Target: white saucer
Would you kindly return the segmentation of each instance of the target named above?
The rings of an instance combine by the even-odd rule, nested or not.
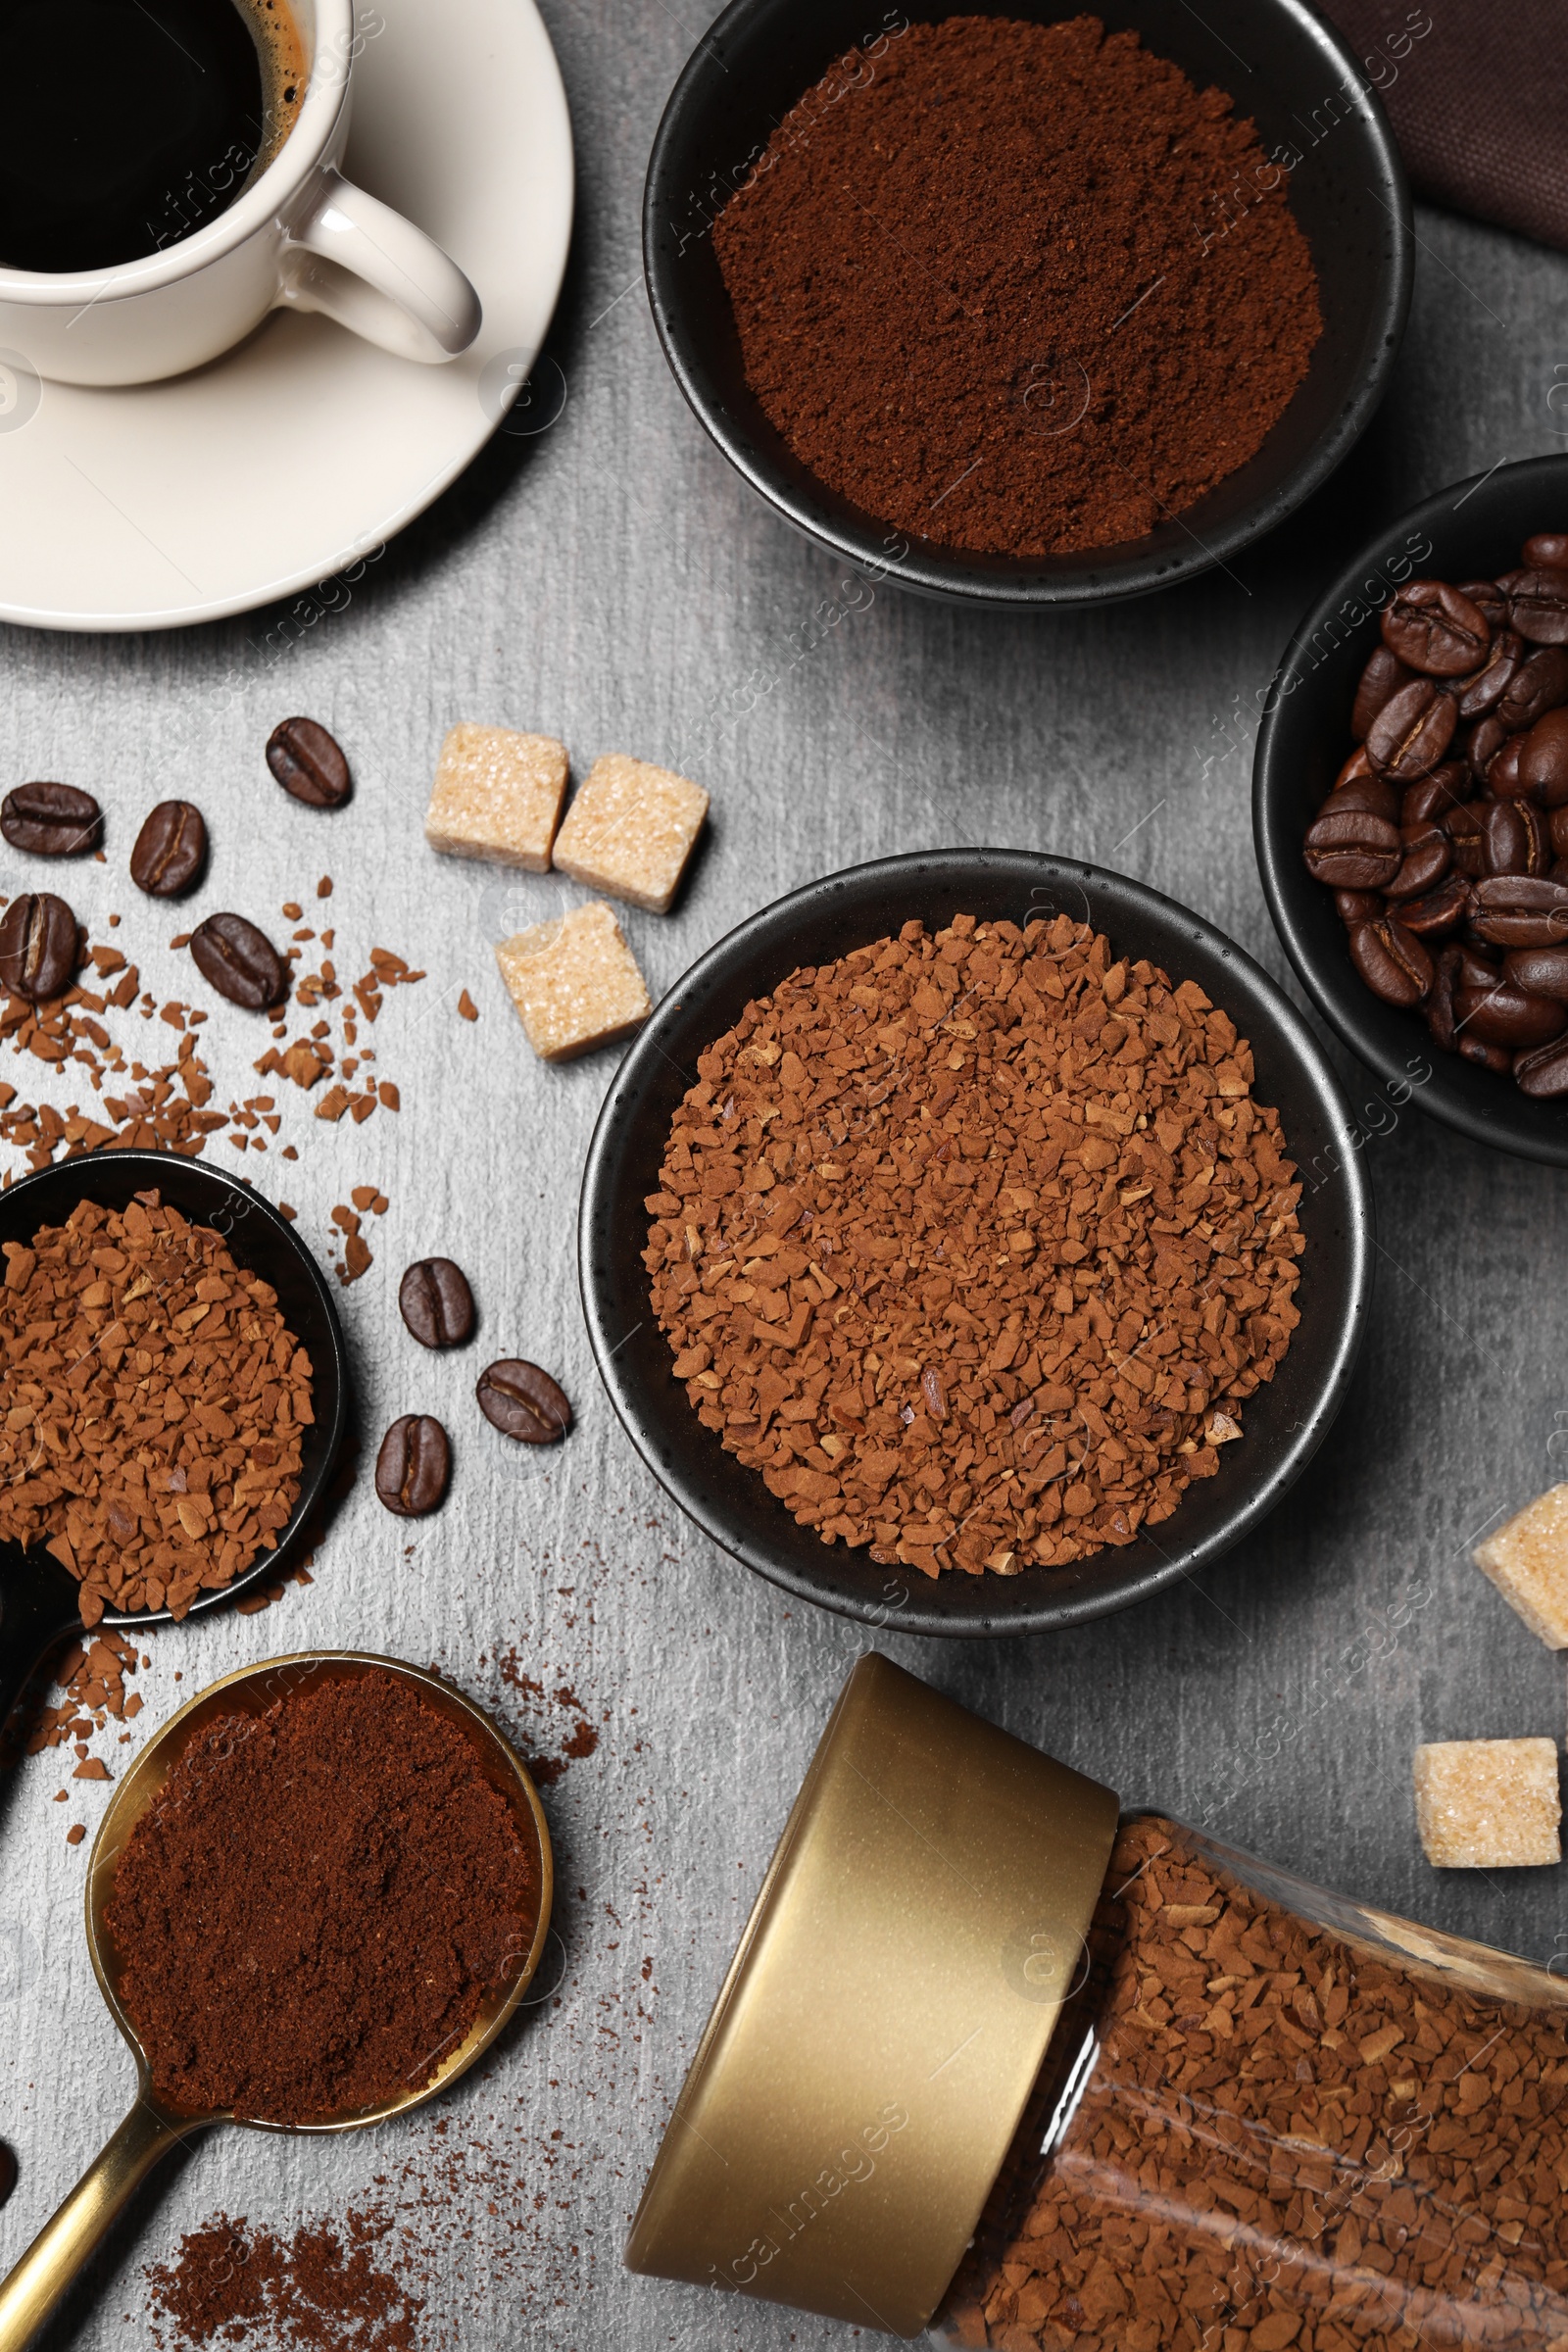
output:
[[[317,585],[378,547],[430,504],[491,435],[543,343],[564,273],[572,217],[573,170],[569,120],[556,58],[533,0],[378,0],[362,10],[346,173],[432,234],[468,273],[482,300],[485,320],[474,348],[443,368],[393,359],[320,317],[274,312],[245,343],[206,368],[157,385],[104,390],[24,379],[0,406],[0,619],[83,631],[161,628],[219,618]]]

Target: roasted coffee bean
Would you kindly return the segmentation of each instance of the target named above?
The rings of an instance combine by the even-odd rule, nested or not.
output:
[[[1438,825],[1428,822],[1402,827],[1400,833],[1403,855],[1397,874],[1383,887],[1388,898],[1394,901],[1420,898],[1435,887],[1448,869],[1451,857],[1451,846],[1446,833]]]
[[[476,1398],[487,1419],[506,1435],[527,1444],[550,1444],[565,1437],[572,1425],[571,1407],[562,1389],[539,1367],[522,1359],[504,1359],[487,1367],[476,1387]]]
[[[1549,877],[1555,855],[1551,836],[1549,814],[1531,802],[1520,802],[1515,804],[1525,824],[1530,843],[1525,871],[1533,877]]]
[[[77,925],[70,905],[53,894],[20,894],[0,915],[0,988],[38,1004],[59,997],[70,986],[77,961]]]
[[[1351,714],[1350,731],[1357,744],[1363,744],[1374,719],[1395,692],[1411,681],[1414,673],[1387,645],[1380,645],[1372,653],[1358,682]]]
[[[1508,733],[1521,732],[1531,727],[1547,710],[1568,702],[1568,651],[1551,644],[1527,657],[1517,667],[1494,713]]]
[[[1472,888],[1471,925],[1480,939],[1505,949],[1552,946],[1568,943],[1568,887],[1545,876],[1534,877],[1516,873],[1479,879]]]
[[[1376,770],[1401,783],[1431,771],[1443,760],[1457,722],[1457,708],[1452,697],[1440,691],[1429,678],[1419,676],[1393,696],[1374,719],[1365,748]]]
[[[1400,590],[1382,615],[1381,630],[1385,646],[1410,668],[1426,675],[1456,677],[1474,670],[1486,659],[1491,633],[1486,617],[1464,594],[1449,583],[1431,579],[1413,581]]]
[[[159,803],[145,819],[132,850],[129,865],[131,879],[142,892],[155,897],[174,897],[188,887],[200,871],[207,856],[207,832],[202,814],[194,805],[179,799]]]
[[[1519,735],[1507,738],[1489,762],[1485,772],[1484,781],[1487,792],[1499,799],[1514,801],[1530,798],[1529,790],[1521,783],[1519,761],[1523,739]]]
[[[1528,570],[1540,568],[1559,569],[1568,567],[1568,534],[1557,532],[1541,532],[1527,539],[1521,550],[1521,565]]]
[[[283,1001],[290,985],[287,965],[263,933],[245,918],[228,911],[208,916],[190,937],[190,953],[200,971],[221,996],[248,1009],[263,1010]]]
[[[1474,804],[1483,845],[1482,873],[1488,875],[1525,874],[1529,863],[1530,837],[1517,805],[1509,801],[1488,799]]]
[[[1512,1064],[1512,1073],[1521,1091],[1532,1099],[1551,1099],[1568,1095],[1568,1038],[1515,1054]]]
[[[282,720],[269,739],[265,756],[273,776],[292,797],[316,808],[335,808],[349,800],[353,785],[346,758],[334,738],[318,722],[305,716]]]
[[[1568,642],[1568,569],[1529,567],[1516,576],[1509,594],[1509,626],[1522,637],[1539,645],[1562,645]]]
[[[1506,624],[1506,599],[1494,580],[1459,582],[1459,591],[1482,612],[1494,634]]]
[[[1399,821],[1402,825],[1441,820],[1448,810],[1465,803],[1470,798],[1471,782],[1467,768],[1457,761],[1448,761],[1422,778],[1406,786],[1400,803]]]
[[[1457,1050],[1462,1057],[1498,1075],[1507,1074],[1513,1068],[1514,1054],[1506,1047],[1487,1042],[1472,1034],[1467,1033],[1456,1037]]]
[[[1552,809],[1568,805],[1568,709],[1559,708],[1544,714],[1525,735],[1512,739],[1519,743],[1518,773],[1521,784],[1545,807]]]
[[[59,782],[42,781],[20,784],[0,801],[0,836],[14,848],[31,854],[58,857],[77,855],[95,848],[101,838],[102,818],[99,803],[88,793]]]
[[[1461,984],[1455,991],[1454,1003],[1457,1034],[1513,1051],[1548,1042],[1568,1028],[1568,1008],[1552,1000],[1526,992],[1503,978],[1494,985],[1480,989]]]
[[[1503,630],[1494,637],[1486,662],[1467,677],[1455,680],[1452,687],[1461,721],[1472,720],[1483,715],[1498,703],[1524,657],[1523,642],[1514,631]]]
[[[419,1517],[434,1511],[445,1497],[450,1475],[450,1445],[442,1423],[427,1414],[407,1414],[394,1421],[385,1434],[376,1460],[374,1482],[377,1497],[390,1512],[403,1517]]]
[[[1451,873],[1425,897],[1399,903],[1398,919],[1403,926],[1424,940],[1440,939],[1451,934],[1467,916],[1470,906],[1470,886],[1466,876]],[[1365,919],[1374,919],[1370,913]]]
[[[474,1325],[474,1303],[470,1288],[459,1265],[447,1258],[435,1257],[411,1263],[401,1281],[398,1300],[401,1316],[411,1334],[425,1348],[435,1349],[462,1345],[470,1338]]]
[[[1556,859],[1568,858],[1568,807],[1558,807],[1549,810],[1547,819],[1552,847]]]
[[[1460,950],[1449,945],[1434,958],[1434,977],[1422,1008],[1430,1034],[1442,1051],[1452,1052],[1455,1046],[1455,1029],[1453,1002],[1460,961]]]
[[[1568,945],[1517,949],[1510,951],[1503,958],[1503,975],[1514,985],[1530,993],[1568,1003]]]
[[[1434,974],[1432,959],[1422,942],[1391,915],[1361,925],[1349,934],[1351,961],[1367,986],[1385,1002],[1406,1008],[1420,1003],[1431,987]]]
[[[1478,786],[1484,785],[1487,769],[1491,761],[1508,739],[1508,731],[1494,711],[1478,721],[1455,740],[1454,749],[1459,753]]]
[[[1341,790],[1362,778],[1369,778],[1375,774],[1363,745],[1358,747],[1345,762],[1335,780],[1335,791]]]
[[[1485,989],[1494,985],[1501,977],[1501,960],[1471,942],[1460,942],[1457,946],[1458,962],[1456,984]]]
[[[1342,814],[1351,809],[1374,815],[1396,827],[1400,819],[1401,798],[1397,788],[1370,771],[1350,782],[1337,787],[1319,808],[1319,815]]]
[[[1361,922],[1377,919],[1385,910],[1383,898],[1380,892],[1340,889],[1333,894],[1336,910],[1342,922],[1350,928]]]
[[[1305,838],[1303,858],[1313,878],[1332,887],[1361,890],[1379,890],[1398,872],[1403,851],[1396,826],[1370,812],[1352,808],[1316,817]]]
[[[1482,812],[1489,805],[1485,800],[1465,804],[1445,813],[1442,822],[1453,846],[1454,864],[1462,874],[1475,878],[1486,872],[1486,839],[1483,831]]]

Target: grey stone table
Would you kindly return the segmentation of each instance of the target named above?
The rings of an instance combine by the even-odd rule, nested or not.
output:
[[[275,910],[330,870],[340,972],[382,944],[429,973],[389,1000],[374,1040],[403,1110],[328,1128],[284,1087],[299,1162],[244,1160],[325,1255],[330,1206],[374,1182],[392,1205],[369,1223],[375,1265],[342,1299],[370,1432],[419,1406],[457,1433],[456,1487],[442,1515],[411,1532],[382,1513],[363,1479],[301,1589],[259,1617],[226,1613],[153,1642],[131,1745],[94,1742],[117,1773],[140,1734],[215,1674],[287,1648],[337,1642],[440,1662],[538,1753],[559,1752],[587,1709],[599,1739],[546,1792],[562,1865],[558,1927],[540,1998],[493,2066],[413,2124],[331,2145],[228,2131],[195,2145],[145,2199],[52,2340],[94,2346],[152,2340],[146,2269],[218,2209],[273,2228],[376,2205],[408,2235],[381,2241],[428,2296],[420,2342],[598,2347],[831,2344],[842,2330],[625,2277],[617,2253],[648,2162],[812,1743],[863,1634],[744,1575],[682,1522],[632,1454],[596,1385],[571,1270],[577,1173],[610,1064],[536,1065],[501,992],[490,944],[569,896],[553,876],[505,883],[425,853],[419,820],[440,735],[460,715],[559,733],[580,762],[618,748],[688,769],[713,792],[712,838],[675,917],[627,919],[656,995],[743,913],[814,874],[897,849],[956,842],[1040,845],[1122,867],[1200,908],[1284,977],[1253,866],[1247,809],[1255,688],[1332,565],[1380,518],[1467,471],[1556,447],[1568,259],[1424,213],[1413,320],[1391,398],[1360,452],[1305,514],[1235,565],[1162,598],[1083,618],[997,620],[857,588],[755,503],[691,421],[659,355],[637,279],[640,172],[662,97],[701,24],[670,10],[546,2],[576,118],[582,220],[552,350],[567,398],[547,433],[498,439],[455,489],[309,628],[276,612],[188,634],[103,640],[6,635],[0,778],[56,774],[93,787],[117,815],[172,792],[198,799],[214,820],[215,871],[200,903]],[[1410,1111],[1368,1152],[1380,1218],[1376,1313],[1349,1405],[1290,1504],[1211,1573],[1135,1611],[1034,1643],[886,1645],[944,1689],[1087,1771],[1311,1877],[1544,1960],[1568,1949],[1568,1890],[1559,1872],[1437,1877],[1418,1854],[1408,1778],[1411,1745],[1430,1738],[1563,1732],[1563,1673],[1467,1564],[1473,1532],[1560,1475],[1568,1417],[1568,1196],[1558,1175],[1464,1144]],[[131,2070],[93,1986],[78,1920],[85,1855],[65,1825],[96,1826],[109,1790],[70,1781],[59,1749],[30,1759],[0,1797],[0,2130],[21,2155],[22,2181],[0,2220],[0,2262],[17,2254],[127,2104]],[[557,1368],[581,1417],[559,1454],[521,1460],[471,1406],[477,1364],[518,1350]],[[293,710],[319,714],[351,750],[359,795],[332,818],[281,805],[259,760],[270,725]],[[476,1348],[453,1361],[420,1355],[395,1315],[401,1264],[439,1248],[468,1267],[484,1313]],[[191,993],[167,921],[127,888],[119,852],[73,886],[94,922],[113,908],[159,995]],[[222,1091],[255,1092],[253,1028],[221,1010],[204,1032]]]

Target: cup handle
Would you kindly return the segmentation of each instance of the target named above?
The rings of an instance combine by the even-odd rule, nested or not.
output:
[[[482,316],[480,301],[468,278],[434,241],[386,205],[359,188],[328,165],[318,172],[308,208],[290,224],[279,302],[303,311],[318,311],[393,355],[430,365],[443,363],[468,349],[478,333]]]
[[[74,2189],[0,2284],[0,2352],[23,2352],[63,2300],[76,2276],[155,2164],[195,2126],[176,2122],[142,2095]]]

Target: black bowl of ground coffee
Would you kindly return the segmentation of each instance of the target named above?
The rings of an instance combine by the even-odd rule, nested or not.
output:
[[[1387,121],[1348,51],[1303,0],[1108,1],[1087,20],[1066,0],[1010,0],[1004,19],[956,18],[950,1],[732,0],[683,69],[655,138],[644,198],[644,258],[655,324],[677,383],[725,457],[791,523],[858,568],[938,597],[1018,608],[1113,602],[1165,586],[1232,557],[1310,496],[1353,445],[1382,398],[1402,330],[1413,268],[1408,193]]]
[[[1047,1631],[1122,1607],[1200,1568],[1239,1540],[1277,1503],[1320,1444],[1340,1407],[1360,1345],[1370,1290],[1372,1201],[1338,1084],[1305,1024],[1263,971],[1202,918],[1138,883],[1075,861],[1022,851],[952,849],[887,859],[826,877],[763,909],[711,949],[665,998],[623,1060],[602,1109],[587,1160],[579,1220],[579,1280],[595,1359],[619,1417],[650,1468],[694,1521],[735,1558],[796,1595],[863,1621],[915,1633],[976,1637]],[[837,961],[918,923],[934,934],[964,916],[986,925],[1086,924],[1133,966],[1145,957],[1177,988],[1191,983],[1250,1047],[1256,1102],[1277,1109],[1283,1152],[1296,1166],[1300,1277],[1291,1341],[1240,1409],[1243,1437],[1203,1463],[1169,1512],[1067,1563],[966,1573],[961,1536],[955,1565],[873,1556],[882,1546],[826,1542],[698,1416],[685,1377],[706,1355],[674,1356],[645,1258],[653,1219],[672,1205],[662,1190],[672,1129],[717,1040],[803,970],[809,984]],[[924,1410],[957,1413],[975,1288],[962,1271],[939,1287],[955,1318],[948,1351],[926,1349],[926,1368],[896,1362],[896,1396],[912,1441]],[[1033,1444],[1028,1412],[1070,1404],[1051,1367],[998,1389],[991,1423]],[[788,1190],[804,1200],[807,1180],[763,1175],[757,1229],[788,1225]],[[813,1255],[839,1272],[826,1314],[858,1296],[867,1276],[816,1248]],[[1093,1255],[1091,1250],[1054,1247],[1055,1267],[1040,1291]],[[811,1174],[837,1188],[852,1172],[848,1147]],[[942,1053],[973,1054],[974,1027],[944,1030]],[[1262,1289],[1229,1292],[1245,1314],[1265,1301]],[[861,1087],[868,1106],[896,1091],[879,1080]],[[889,1289],[911,1296],[920,1285],[892,1268]],[[1078,1304],[1093,1317],[1094,1281],[1078,1283]],[[1223,1288],[1239,1270],[1214,1257],[1210,1271]],[[1097,1190],[1115,1152],[1094,1152]],[[772,1335],[787,1348],[802,1333],[777,1322]],[[769,1049],[786,1087],[805,1083]],[[1168,1344],[1154,1317],[1148,1336],[1156,1351]],[[895,1295],[885,1314],[898,1327],[905,1298]],[[1249,1194],[1261,1227],[1265,1186]],[[789,1312],[779,1298],[758,1312]]]
[[[1360,550],[1303,617],[1269,683],[1254,759],[1253,822],[1255,848],[1269,908],[1289,956],[1324,1017],[1382,1083],[1363,1114],[1366,1129],[1380,1132],[1407,1102],[1473,1140],[1530,1159],[1568,1167],[1568,1099],[1530,1099],[1510,1077],[1435,1047],[1420,1006],[1407,1010],[1375,997],[1353,965],[1333,891],[1311,877],[1303,861],[1303,839],[1351,750],[1350,716],[1359,677],[1381,638],[1380,615],[1403,584],[1422,577],[1453,582],[1493,579],[1519,564],[1521,544],[1535,533],[1568,528],[1568,456],[1522,460],[1446,488],[1382,529]]]

